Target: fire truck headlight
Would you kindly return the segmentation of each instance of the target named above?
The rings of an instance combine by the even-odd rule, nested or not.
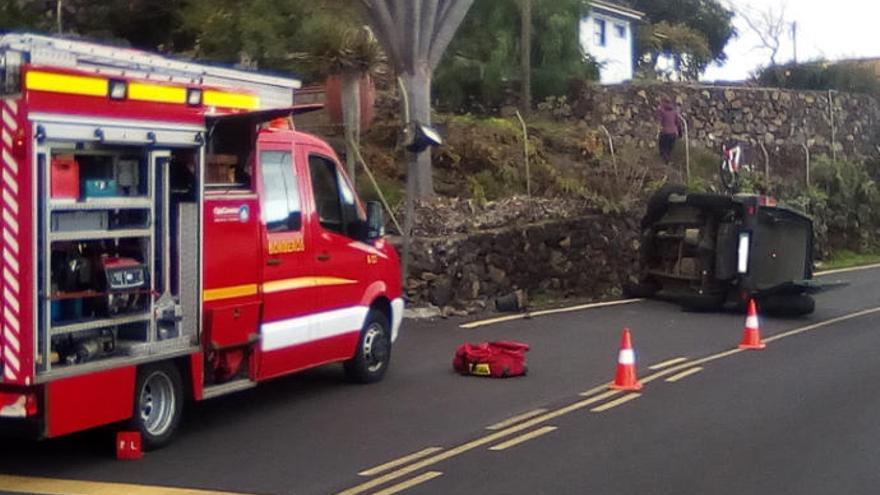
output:
[[[109,80],[109,95],[110,99],[117,100],[121,100],[126,98],[127,92],[127,86],[125,81],[117,80]]]
[[[738,271],[740,274],[744,274],[748,272],[749,253],[750,245],[750,233],[744,232],[739,234],[738,259]]]
[[[201,105],[202,101],[202,90],[193,88],[189,88],[187,91],[187,95],[186,99],[187,101],[187,105],[194,106]]]

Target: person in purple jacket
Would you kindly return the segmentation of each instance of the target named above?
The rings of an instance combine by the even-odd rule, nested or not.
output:
[[[661,158],[668,164],[676,141],[682,134],[682,127],[681,116],[677,106],[673,103],[669,97],[663,97],[662,101],[656,112],[657,118],[661,129],[660,130],[658,146]]]

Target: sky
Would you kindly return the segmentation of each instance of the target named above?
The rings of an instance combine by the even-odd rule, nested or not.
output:
[[[778,12],[781,6],[785,5],[785,17],[790,21],[798,22],[798,61],[802,62],[819,58],[830,60],[846,58],[880,57],[880,2],[874,0],[753,0],[728,0],[735,10],[746,5],[758,10],[774,9]],[[769,64],[769,52],[755,47],[759,44],[758,38],[739,16],[733,21],[740,35],[728,43],[726,50],[728,61],[720,67],[714,65],[708,68],[703,79],[708,80],[734,81],[745,79],[757,68]],[[777,63],[791,62],[793,55],[793,45],[790,35],[786,38],[777,57]]]

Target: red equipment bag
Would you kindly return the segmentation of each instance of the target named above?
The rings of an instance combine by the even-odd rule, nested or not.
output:
[[[496,341],[477,344],[465,343],[457,348],[453,362],[454,369],[460,374],[501,378],[525,375],[527,371],[525,363],[525,354],[529,349],[529,345],[521,342],[513,341]]]

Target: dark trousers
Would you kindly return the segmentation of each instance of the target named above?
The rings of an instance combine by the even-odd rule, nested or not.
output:
[[[671,134],[661,133],[659,137],[659,141],[658,145],[661,158],[667,163],[670,161],[672,152],[674,148],[676,142],[677,136],[676,134]]]

